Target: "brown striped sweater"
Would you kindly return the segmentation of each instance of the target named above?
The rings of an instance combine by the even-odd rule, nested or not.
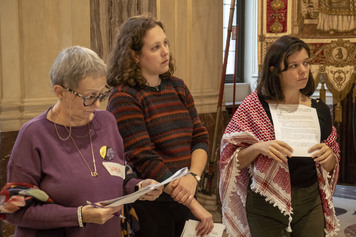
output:
[[[183,167],[190,167],[191,153],[196,149],[205,149],[208,153],[208,134],[205,127],[201,123],[196,110],[193,98],[183,80],[172,76],[170,79],[166,79],[157,87],[149,87],[141,88],[131,87],[125,84],[121,84],[114,89],[109,99],[107,110],[112,112],[116,119],[119,131],[124,141],[125,152],[125,156],[128,162],[134,169],[140,178],[151,178],[158,181],[162,181],[170,176],[177,170]]]

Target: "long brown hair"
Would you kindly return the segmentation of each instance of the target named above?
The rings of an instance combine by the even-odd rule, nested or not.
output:
[[[112,86],[116,86],[122,83],[126,83],[130,86],[138,86],[142,87],[146,85],[147,81],[142,74],[138,64],[133,60],[132,51],[133,51],[140,55],[144,44],[143,38],[145,37],[146,32],[156,26],[160,26],[164,32],[164,28],[162,22],[154,19],[153,17],[141,15],[139,16],[135,16],[130,18],[121,26],[114,49],[111,55],[108,67],[107,80],[108,85]],[[170,53],[169,68],[167,72],[160,75],[161,79],[165,79],[169,78],[173,75],[175,68],[174,59]]]

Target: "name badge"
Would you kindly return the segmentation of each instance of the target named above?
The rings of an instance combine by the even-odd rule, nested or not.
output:
[[[102,162],[103,165],[110,174],[110,175],[115,176],[122,177],[120,178],[125,179],[125,166],[118,163],[110,162]]]

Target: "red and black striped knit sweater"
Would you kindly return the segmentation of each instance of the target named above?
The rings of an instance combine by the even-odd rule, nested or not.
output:
[[[201,123],[196,110],[193,98],[183,80],[175,77],[163,80],[160,86],[156,87],[137,88],[126,85],[118,85],[113,91],[109,99],[107,110],[112,112],[116,118],[119,131],[124,141],[125,153],[126,160],[134,169],[140,178],[151,178],[160,182],[169,177],[177,170],[181,168],[190,166],[191,154],[195,149],[205,149],[208,153],[208,134],[205,127]]]

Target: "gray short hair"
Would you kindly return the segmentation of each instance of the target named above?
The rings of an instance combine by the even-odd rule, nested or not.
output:
[[[52,66],[50,73],[50,78],[52,86],[57,85],[64,85],[70,88],[74,89],[78,88],[80,81],[86,77],[91,76],[95,78],[103,76],[106,76],[106,66],[102,59],[92,50],[84,47],[78,46],[74,46],[65,49],[59,53]]]

